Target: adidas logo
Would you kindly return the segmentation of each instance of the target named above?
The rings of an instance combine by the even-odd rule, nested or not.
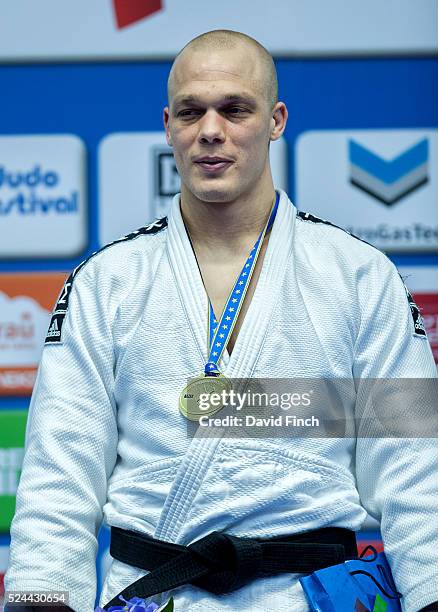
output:
[[[58,324],[57,319],[54,319],[50,326],[49,331],[48,329],[47,337],[59,337],[61,333],[58,327]]]

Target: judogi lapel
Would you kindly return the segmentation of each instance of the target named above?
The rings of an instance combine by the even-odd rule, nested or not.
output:
[[[280,190],[280,200],[276,218],[273,225],[260,276],[250,305],[242,325],[231,357],[225,350],[221,363],[223,374],[231,378],[251,376],[262,348],[271,318],[270,314],[278,298],[287,267],[287,263],[292,256],[296,210],[291,204],[286,194]],[[180,213],[179,196],[175,196],[169,216],[167,247],[169,259],[182,305],[201,356],[199,371],[193,372],[194,376],[203,370],[207,354],[206,340],[207,336],[207,297],[198,266]]]
[[[277,300],[287,268],[287,262],[292,256],[294,228],[296,212],[284,192],[280,192],[280,200],[276,217],[272,229],[262,268],[254,294],[241,328],[231,356],[225,351],[219,364],[223,373],[230,378],[251,378],[267,334],[271,312]],[[167,248],[169,259],[182,305],[201,357],[198,371],[193,372],[193,377],[203,370],[207,354],[207,310],[208,300],[197,263],[181,216],[179,196],[175,196],[169,217]],[[163,507],[154,537],[170,541],[177,542],[188,511],[218,448],[221,438],[217,429],[211,434],[208,428],[199,428],[179,468]]]

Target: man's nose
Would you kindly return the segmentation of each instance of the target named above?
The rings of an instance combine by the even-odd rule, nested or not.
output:
[[[204,144],[210,144],[212,143],[223,142],[225,138],[224,125],[224,118],[216,111],[212,109],[206,111],[199,124],[199,141]]]

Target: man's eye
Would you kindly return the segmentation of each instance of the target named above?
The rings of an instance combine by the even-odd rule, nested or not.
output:
[[[244,108],[235,106],[236,107],[230,107],[227,109],[227,113],[236,115],[239,114],[245,113],[247,111]]]
[[[185,118],[190,118],[196,116],[200,113],[200,111],[195,109],[186,109],[179,111],[177,114],[178,117]]]

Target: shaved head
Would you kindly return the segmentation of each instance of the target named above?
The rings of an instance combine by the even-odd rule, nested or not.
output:
[[[257,57],[257,63],[260,68],[259,80],[270,109],[274,107],[278,99],[278,86],[276,70],[272,57],[269,53],[259,42],[247,35],[242,33],[229,30],[215,30],[200,35],[192,40],[179,52],[174,61],[168,79],[168,98],[170,103],[175,93],[178,82],[178,67],[181,61],[189,57],[194,60],[196,55],[210,52],[231,51],[238,48],[246,48],[247,52],[250,52]]]
[[[263,46],[247,35],[230,30],[216,30],[201,35],[189,42],[176,57],[171,69],[168,82],[169,104],[162,110],[167,143],[172,147],[176,165],[181,179],[181,201],[197,206],[194,202],[227,203],[241,199],[270,201],[275,195],[269,158],[269,144],[280,138],[284,131],[287,119],[287,106],[277,99],[277,78],[273,59]]]

